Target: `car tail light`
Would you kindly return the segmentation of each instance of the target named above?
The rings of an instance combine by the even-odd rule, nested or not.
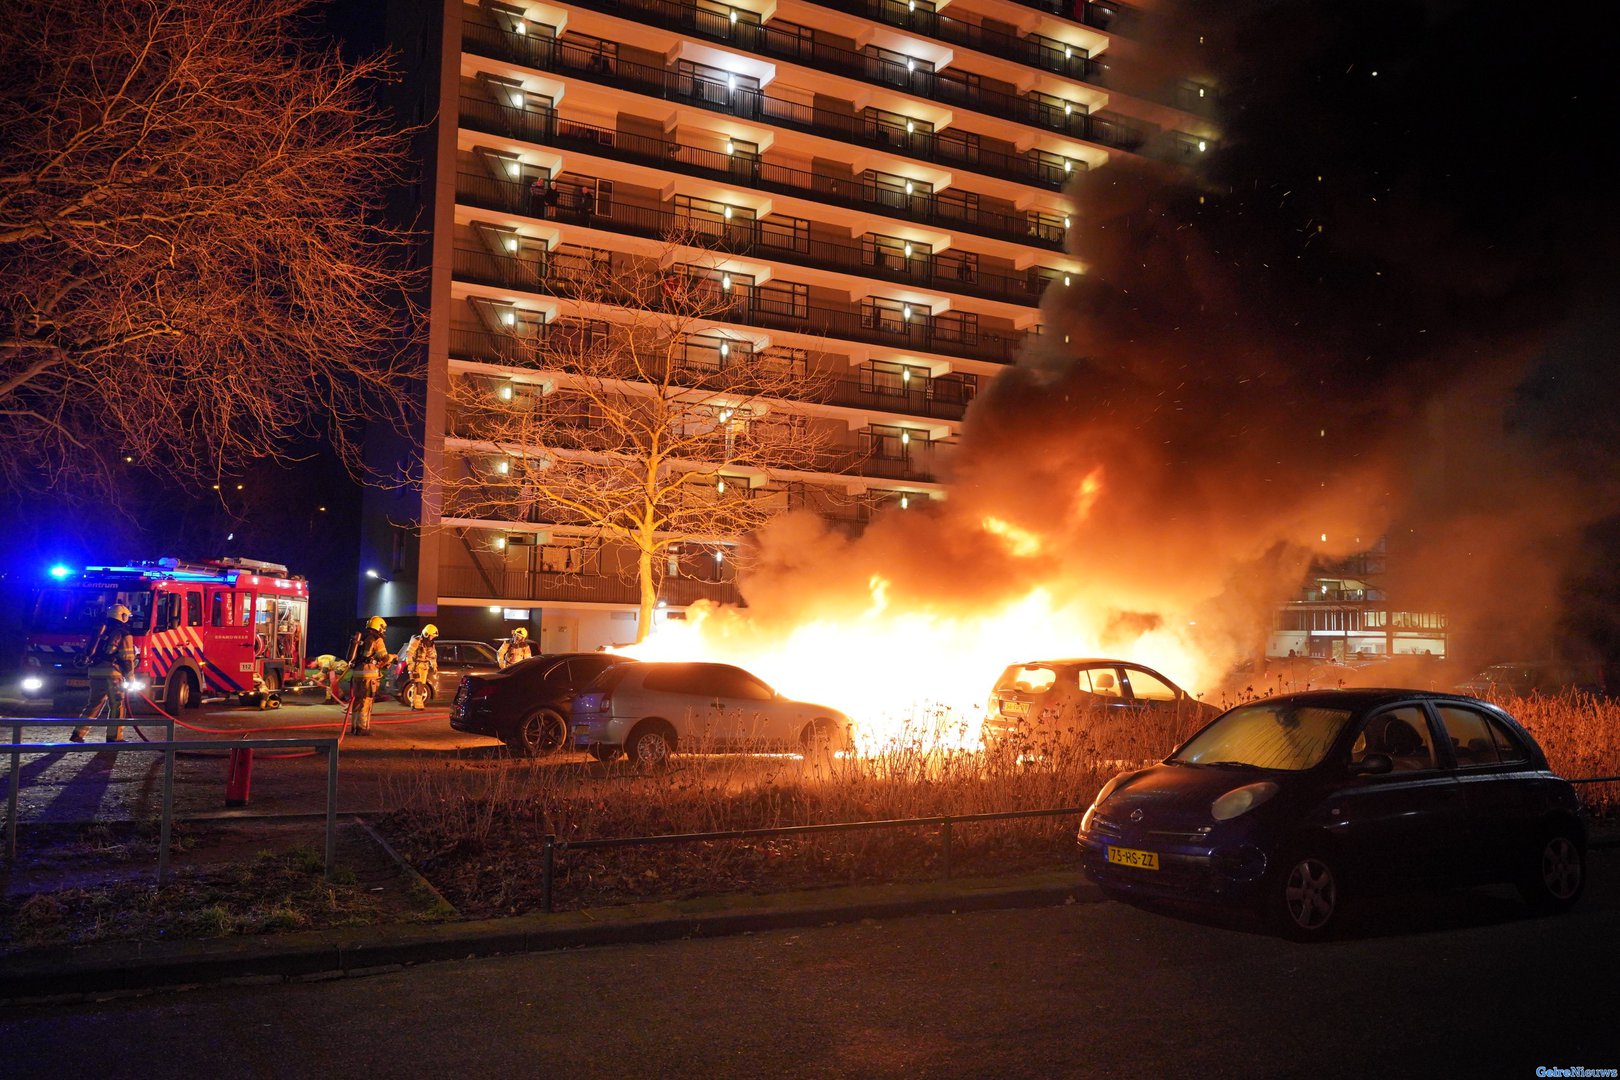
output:
[[[494,692],[494,688],[493,684],[486,682],[472,682],[470,685],[470,697],[474,699],[481,699],[491,696]]]

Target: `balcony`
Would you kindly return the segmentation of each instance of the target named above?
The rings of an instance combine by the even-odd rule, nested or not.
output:
[[[854,240],[845,242],[816,239],[779,221],[775,215],[760,219],[712,219],[700,215],[629,205],[618,199],[607,205],[533,205],[536,201],[521,183],[462,173],[457,178],[458,201],[492,210],[512,210],[528,202],[532,215],[656,240],[679,234],[686,241],[721,252],[858,275],[862,277],[1037,308],[1051,271],[1010,272],[979,267],[976,257],[955,251],[924,254],[911,244],[893,250]]]
[[[486,571],[472,567],[451,566],[439,568],[439,595],[503,601],[531,602],[544,601],[630,605],[639,604],[639,589],[634,581],[611,577],[532,571]],[[683,607],[703,599],[736,605],[741,600],[734,583],[666,577],[659,589],[659,597],[672,606]]]
[[[931,66],[889,63],[872,54],[840,48],[818,38],[813,29],[781,20],[761,24],[756,17],[732,18],[730,10],[714,10],[691,0],[575,0],[579,6],[721,43],[765,56],[897,89],[929,99],[967,107],[990,116],[1017,119],[1023,116],[1024,98],[983,88],[970,81],[933,71]],[[1103,87],[1104,64],[1071,54],[1057,67],[1050,66],[1051,58],[1040,44],[926,11],[908,11],[907,5],[871,0],[817,0],[828,6],[1022,63],[1055,71]],[[898,21],[892,18],[896,10],[907,17]]]
[[[1021,5],[1067,18],[1095,29],[1124,36],[1138,32],[1144,15],[1139,9],[1109,0],[1102,2],[1091,0],[1013,0]]]
[[[1024,332],[981,331],[973,314],[952,312],[937,316],[912,311],[904,305],[881,306],[870,302],[840,308],[781,302],[755,288],[736,288],[712,317],[716,321],[795,333],[1003,363],[1011,362],[1027,336]],[[505,256],[468,248],[458,248],[453,252],[452,275],[460,281],[566,297],[579,295],[579,289],[566,267],[572,254],[566,249],[533,258]],[[792,282],[775,282],[775,289],[788,288]]]
[[[878,117],[817,108],[696,71],[678,71],[621,61],[605,49],[607,41],[590,48],[536,35],[518,34],[479,24],[465,24],[462,47],[468,52],[733,116],[863,146],[877,145],[896,155],[995,176],[1051,190],[1062,189],[1077,162],[1037,151],[1015,154],[983,148],[974,134],[951,129],[943,133],[923,130],[904,131]],[[1117,118],[1076,112],[1064,118],[1065,133],[1099,144],[1134,151],[1145,141],[1145,134]],[[1030,116],[1050,110],[1030,100]]]
[[[754,188],[996,239],[1057,250],[1063,250],[1066,231],[1029,213],[1007,214],[979,208],[976,197],[956,193],[906,192],[899,182],[884,184],[871,178],[853,181],[763,161],[756,156],[732,154],[558,118],[554,112],[528,110],[495,102],[462,97],[460,123],[464,128],[620,160],[653,168],[739,184]],[[503,194],[507,201],[486,208],[531,214],[526,188]]]

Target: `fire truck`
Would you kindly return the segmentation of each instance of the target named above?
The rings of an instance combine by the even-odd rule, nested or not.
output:
[[[199,704],[203,695],[252,692],[258,679],[270,691],[302,680],[305,663],[309,597],[307,581],[281,565],[251,559],[224,557],[193,562],[171,558],[81,569],[52,568],[53,583],[38,590],[33,601],[23,661],[22,691],[31,698],[62,698],[87,689],[86,671],[77,664],[112,605],[122,603],[133,613],[129,623],[139,653],[135,682],[146,684],[145,694],[170,713]]]

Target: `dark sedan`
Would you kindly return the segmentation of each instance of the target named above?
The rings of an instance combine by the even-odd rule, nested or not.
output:
[[[1298,938],[1322,937],[1338,926],[1346,902],[1383,889],[1511,882],[1535,909],[1564,910],[1577,900],[1584,885],[1586,835],[1573,786],[1549,771],[1543,752],[1520,724],[1499,708],[1470,697],[1405,690],[1313,691],[1248,703],[1220,715],[1159,764],[1112,779],[1084,815],[1078,838],[1087,875],[1112,893],[1259,907],[1282,933]]]
[[[538,656],[492,673],[467,676],[462,680],[451,705],[450,725],[455,730],[502,739],[512,750],[527,757],[553,753],[564,745],[568,737],[568,718],[574,693],[614,665],[634,662],[623,656],[601,653],[573,653]]]

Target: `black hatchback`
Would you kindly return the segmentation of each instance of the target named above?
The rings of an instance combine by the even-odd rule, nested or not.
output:
[[[1575,903],[1584,887],[1586,834],[1574,788],[1549,770],[1543,753],[1527,732],[1504,711],[1474,698],[1406,690],[1352,690],[1299,693],[1241,705],[1217,717],[1162,762],[1109,780],[1083,817],[1078,837],[1086,874],[1113,894],[1256,906],[1285,934],[1298,938],[1324,937],[1340,923],[1346,901],[1374,892],[1403,888],[1509,882],[1538,910],[1559,911]]]
[[[450,709],[450,726],[455,730],[498,738],[515,752],[529,757],[554,753],[566,743],[569,733],[568,718],[574,693],[613,666],[634,661],[622,656],[605,653],[570,653],[537,656],[492,673],[465,676],[457,690]]]

